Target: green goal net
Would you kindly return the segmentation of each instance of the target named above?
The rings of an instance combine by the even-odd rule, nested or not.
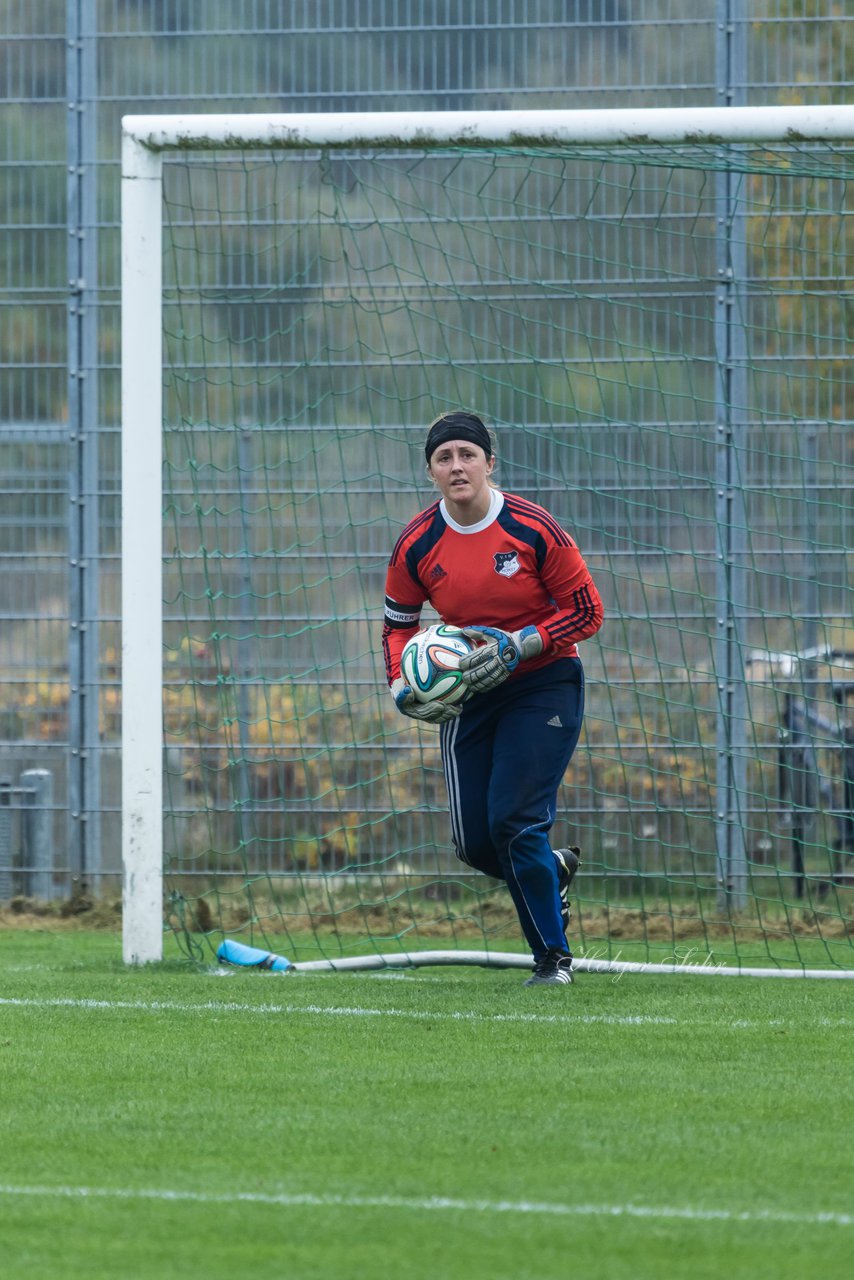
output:
[[[460,406],[481,413],[497,432],[499,487],[545,504],[578,541],[606,603],[605,627],[581,648],[589,686],[585,731],[562,788],[554,841],[582,846],[569,938],[578,957],[768,967],[851,968],[854,813],[854,631],[851,578],[854,537],[854,392],[850,356],[854,153],[843,144],[635,145],[399,146],[169,153],[164,162],[164,868],[168,923],[189,955],[211,958],[224,935],[304,961],[400,950],[524,951],[507,891],[455,859],[435,732],[397,714],[386,689],[379,645],[386,561],[401,527],[432,499],[421,454],[426,426],[439,411]]]

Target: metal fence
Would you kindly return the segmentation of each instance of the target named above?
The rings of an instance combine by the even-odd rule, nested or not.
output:
[[[47,770],[54,789],[41,805],[51,815],[52,893],[66,894],[87,884],[98,890],[119,873],[118,662],[120,636],[118,511],[119,297],[118,174],[119,120],[124,113],[718,105],[846,101],[854,78],[854,21],[832,0],[794,8],[788,0],[695,0],[531,0],[512,6],[489,0],[295,0],[288,4],[185,0],[5,0],[0,49],[0,413],[2,628],[0,644],[0,778]],[[5,865],[23,867],[19,850]]]

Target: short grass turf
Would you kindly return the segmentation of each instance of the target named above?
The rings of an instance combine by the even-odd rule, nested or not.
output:
[[[525,989],[520,970],[424,969],[389,975],[280,975],[196,968],[179,959],[133,971],[123,968],[117,935],[43,931],[0,933],[0,1252],[4,1279],[51,1277],[249,1277],[492,1280],[716,1278],[762,1280],[849,1277],[854,1249],[851,1136],[854,1045],[850,981],[583,975],[572,988]]]

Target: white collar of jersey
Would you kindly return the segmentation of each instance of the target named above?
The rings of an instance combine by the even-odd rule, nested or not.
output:
[[[451,529],[461,534],[475,534],[489,527],[498,516],[504,504],[504,496],[502,492],[493,488],[490,492],[490,504],[487,512],[482,520],[472,525],[461,525],[449,515],[444,498],[439,502],[440,510],[444,520]]]

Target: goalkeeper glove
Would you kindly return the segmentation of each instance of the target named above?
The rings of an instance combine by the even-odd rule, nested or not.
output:
[[[438,701],[424,704],[417,701],[411,687],[401,677],[392,682],[390,689],[396,707],[405,715],[418,721],[433,724],[440,724],[457,717],[461,714],[462,707]]]
[[[535,626],[527,626],[513,633],[487,626],[475,626],[463,629],[465,635],[480,646],[461,659],[459,666],[465,684],[470,693],[483,693],[501,684],[514,671],[521,661],[526,661],[541,654],[544,646],[542,638]]]

